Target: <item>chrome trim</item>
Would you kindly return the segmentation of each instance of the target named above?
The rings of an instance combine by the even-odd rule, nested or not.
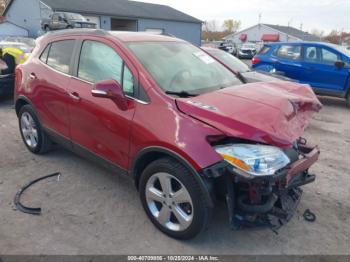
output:
[[[107,95],[107,92],[102,90],[100,90],[92,89],[91,92],[92,94],[99,95]]]
[[[62,75],[69,77],[71,77],[71,75],[69,74],[67,74],[57,70],[58,69],[55,69],[47,64],[43,62],[39,59],[37,59],[41,64],[50,69]]]

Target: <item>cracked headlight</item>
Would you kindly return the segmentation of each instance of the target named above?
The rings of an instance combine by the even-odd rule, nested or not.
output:
[[[279,170],[287,166],[290,162],[290,160],[286,154],[280,149],[276,147],[270,146],[261,145],[241,144],[230,144],[232,145],[216,146],[215,148],[216,152],[220,154],[224,159],[226,161],[235,167],[235,171],[239,174],[247,178],[251,178],[263,176],[270,176],[275,174]]]

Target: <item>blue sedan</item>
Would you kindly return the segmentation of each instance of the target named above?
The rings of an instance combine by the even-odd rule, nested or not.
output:
[[[304,42],[288,43],[280,43],[266,44],[256,56],[252,60],[252,67],[256,70],[279,73],[285,76],[296,80],[301,83],[309,84],[317,94],[323,95],[327,95],[345,98],[350,106],[350,51],[340,46],[327,43]]]

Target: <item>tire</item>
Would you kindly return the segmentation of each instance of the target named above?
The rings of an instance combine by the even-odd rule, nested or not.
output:
[[[205,199],[204,194],[199,184],[196,180],[193,175],[188,169],[178,162],[170,158],[162,158],[153,162],[145,168],[141,175],[139,187],[140,198],[144,209],[151,221],[160,231],[173,238],[180,239],[189,239],[193,238],[206,228],[210,219],[211,209]],[[170,181],[170,193],[168,197],[164,197],[169,191],[162,189],[162,185],[166,184],[166,181]],[[163,223],[159,221],[167,221],[169,222]],[[155,189],[156,194],[152,193]],[[169,215],[162,215],[163,214],[171,214]],[[160,219],[162,217],[167,219]]]
[[[346,98],[347,105],[350,107],[350,92],[349,90]]]
[[[24,105],[21,109],[19,113],[19,128],[22,139],[28,150],[35,154],[44,154],[50,150],[52,144],[49,138],[43,129],[33,108],[29,105]]]
[[[44,31],[47,32],[51,31],[50,30],[50,27],[47,25],[44,26]]]
[[[73,29],[73,26],[69,25],[65,28],[68,29]]]

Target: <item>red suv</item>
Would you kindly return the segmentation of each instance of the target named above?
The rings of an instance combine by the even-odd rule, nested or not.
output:
[[[259,225],[267,225],[275,229],[289,221],[301,197],[301,186],[314,181],[315,177],[307,171],[318,158],[319,150],[306,144],[305,139],[300,138],[312,113],[321,110],[321,105],[310,87],[284,81],[244,84],[222,65],[197,47],[176,38],[143,33],[121,32],[111,32],[79,29],[49,33],[40,39],[30,59],[16,69],[16,83],[15,106],[24,143],[32,153],[41,154],[49,151],[51,143],[58,143],[73,151],[105,165],[118,173],[126,174],[134,179],[145,211],[156,227],[171,237],[185,239],[195,237],[208,223],[215,203],[222,198],[226,201],[229,212],[229,221],[232,228]]]

